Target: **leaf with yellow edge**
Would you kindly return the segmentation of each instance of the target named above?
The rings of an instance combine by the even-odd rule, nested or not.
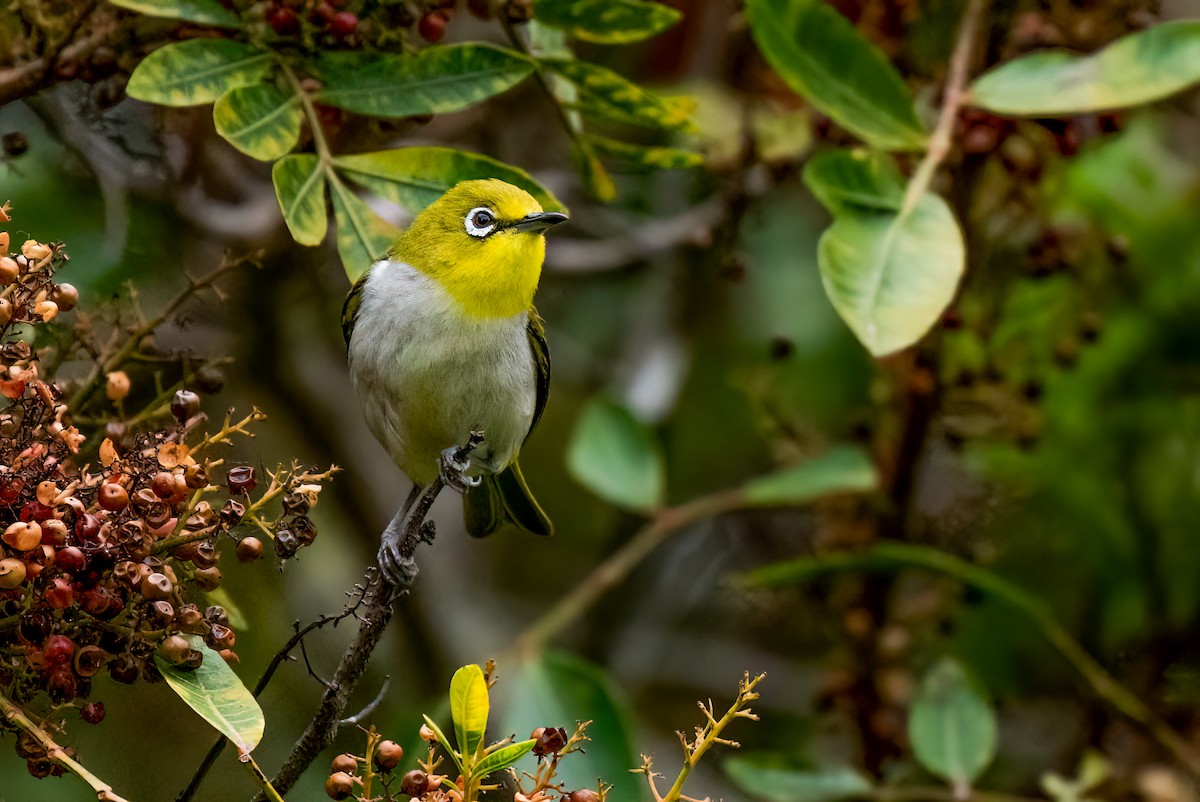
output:
[[[221,136],[245,154],[262,161],[273,161],[290,152],[296,145],[300,136],[302,117],[299,97],[292,93],[286,93],[273,84],[266,83],[232,89],[219,97],[215,103],[213,115],[216,129]]]
[[[353,282],[387,251],[397,234],[394,228],[378,217],[366,202],[360,198],[338,178],[331,181],[331,193],[337,230],[338,251],[349,279]]]
[[[317,157],[311,154],[297,154],[284,157],[275,163],[271,172],[277,197],[287,226],[296,242],[310,246],[318,245],[324,238],[328,223],[325,205],[325,173]]]
[[[660,97],[633,83],[614,71],[591,63],[569,58],[544,58],[541,63],[547,68],[569,80],[578,90],[577,110],[586,117],[633,125],[679,131],[693,130],[691,119],[694,103],[687,99]]]
[[[136,99],[168,106],[190,106],[212,102],[231,89],[258,83],[272,67],[271,54],[254,47],[226,39],[201,38],[169,44],[149,54],[134,70],[127,85],[127,93]]]
[[[490,704],[487,685],[482,669],[477,665],[471,664],[458,669],[452,679],[449,692],[451,714],[455,729],[456,739],[465,763],[471,763],[483,744],[489,713]]]
[[[200,716],[238,747],[239,751],[248,755],[262,739],[265,727],[263,712],[254,696],[219,654],[207,646],[201,637],[188,636],[189,643],[203,655],[203,661],[197,669],[190,671],[170,665],[156,655],[155,661],[166,682],[179,697]]]
[[[534,15],[539,23],[560,29],[580,40],[604,44],[624,44],[639,41],[660,33],[678,22],[683,16],[681,12],[662,3],[639,0],[535,0]]]
[[[108,0],[112,5],[139,12],[147,16],[183,20],[190,22],[228,28],[240,28],[241,24],[236,14],[223,6],[216,0]]]

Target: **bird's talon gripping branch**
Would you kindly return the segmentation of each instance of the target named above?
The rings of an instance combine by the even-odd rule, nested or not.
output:
[[[462,445],[449,447],[442,451],[439,458],[439,475],[444,484],[460,492],[465,492],[468,488],[478,487],[482,481],[479,477],[468,476],[466,472],[471,468],[470,454],[483,442],[484,435],[477,431],[472,431],[466,442]]]

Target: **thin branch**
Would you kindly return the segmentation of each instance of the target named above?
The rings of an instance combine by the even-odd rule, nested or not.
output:
[[[124,798],[115,793],[111,786],[101,780],[68,755],[45,730],[30,719],[21,708],[0,694],[0,713],[7,722],[30,734],[46,750],[48,758],[56,764],[78,776],[93,789],[99,802],[128,802]]]
[[[526,654],[536,651],[588,610],[609,590],[621,582],[654,550],[676,533],[698,523],[738,508],[745,500],[739,489],[714,493],[659,512],[619,549],[601,563],[586,577],[518,637],[515,642],[517,650]]]
[[[967,73],[973,46],[988,0],[970,0],[964,12],[949,66],[948,75],[938,119],[929,140],[926,153],[916,169],[908,185],[899,216],[905,216],[910,213],[927,190],[938,167],[949,153],[954,127],[958,113],[966,98]]]
[[[121,345],[113,352],[95,363],[92,370],[68,401],[68,407],[73,410],[79,409],[91,393],[102,376],[120,367],[138,348],[142,340],[164,322],[185,302],[199,291],[211,285],[220,277],[232,269],[243,265],[247,260],[242,257],[231,257],[227,253],[219,265],[210,273],[199,279],[188,279],[188,286],[182,290],[153,318],[146,321],[132,330]]]
[[[253,759],[251,755],[247,752],[239,756],[239,760],[246,766],[261,789],[262,793],[269,802],[284,802],[283,798],[279,792],[275,789],[263,771]]]

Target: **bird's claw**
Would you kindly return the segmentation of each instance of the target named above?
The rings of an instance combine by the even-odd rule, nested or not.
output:
[[[468,489],[480,486],[481,478],[468,476],[466,472],[471,466],[469,456],[465,455],[462,448],[456,446],[442,450],[439,460],[439,475],[444,484],[460,492],[464,492]]]
[[[395,587],[404,588],[411,586],[415,581],[418,574],[418,568],[414,559],[410,556],[403,555],[400,550],[401,535],[389,529],[383,536],[377,559],[382,576],[387,583]]]

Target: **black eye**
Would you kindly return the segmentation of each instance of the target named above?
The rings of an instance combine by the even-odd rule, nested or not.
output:
[[[472,222],[475,227],[480,228],[485,228],[491,226],[495,221],[494,216],[489,212],[485,210],[477,210],[472,217]]]

